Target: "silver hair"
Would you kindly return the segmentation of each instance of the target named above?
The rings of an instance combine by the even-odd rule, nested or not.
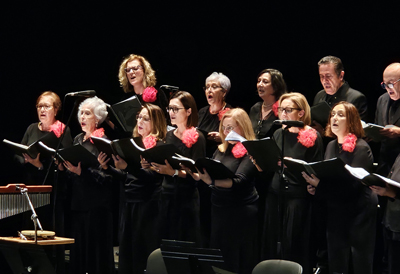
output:
[[[87,105],[92,111],[98,120],[98,124],[101,124],[106,118],[108,114],[106,105],[104,101],[96,96],[94,97],[88,98],[81,102],[78,109],[78,120],[80,123],[80,116],[81,108],[85,105]]]
[[[222,73],[214,72],[209,76],[207,77],[205,82],[207,86],[207,82],[212,81],[218,81],[224,90],[226,90],[226,94],[228,93],[231,87],[231,83],[229,78],[225,75]]]

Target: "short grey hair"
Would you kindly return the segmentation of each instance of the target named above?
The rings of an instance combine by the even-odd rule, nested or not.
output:
[[[222,87],[226,92],[227,95],[231,87],[231,83],[229,78],[225,75],[223,73],[213,72],[211,75],[206,78],[205,82],[206,86],[208,82],[211,81],[218,81]]]
[[[81,108],[85,105],[87,105],[92,111],[98,120],[98,124],[101,124],[106,118],[108,114],[107,109],[107,107],[104,101],[96,96],[84,100],[84,101],[80,103],[78,110],[77,117],[78,115],[78,120],[80,123],[80,116]]]

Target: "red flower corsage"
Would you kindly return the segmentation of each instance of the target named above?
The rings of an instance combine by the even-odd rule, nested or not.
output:
[[[308,148],[314,146],[315,142],[315,141],[317,138],[317,134],[316,130],[312,128],[307,128],[309,129],[302,129],[299,131],[297,139],[302,145]]]
[[[92,132],[91,137],[100,137],[100,138],[104,136],[104,130],[103,128],[99,128]],[[93,142],[90,138],[90,142],[93,143]]]
[[[275,116],[278,117],[278,111],[279,101],[276,101],[272,106],[272,111],[273,111]]]
[[[199,135],[196,129],[197,128],[191,127],[193,128],[186,129],[183,133],[182,137],[182,141],[188,148],[192,147],[192,145],[196,143],[198,139]]]
[[[241,142],[237,142],[233,147],[232,149],[232,153],[235,158],[240,158],[246,155],[247,151],[246,149]]]
[[[345,136],[343,141],[342,148],[343,151],[353,152],[355,148],[356,144],[357,138],[354,134],[349,133],[347,136]]]
[[[152,103],[153,102],[157,99],[157,93],[158,91],[153,87],[147,87],[143,92],[143,93],[142,97],[144,102]]]
[[[152,148],[152,147],[156,146],[157,140],[156,142],[156,137],[152,135],[150,135],[144,138],[143,139],[143,143],[146,149]]]
[[[225,113],[231,109],[229,108],[225,108],[221,110],[218,112],[218,116],[220,122],[222,118]]]
[[[62,134],[65,128],[65,125],[61,122],[57,120],[57,121],[50,126],[50,131],[51,131],[59,138]]]

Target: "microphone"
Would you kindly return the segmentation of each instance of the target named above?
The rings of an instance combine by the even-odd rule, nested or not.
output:
[[[275,125],[287,125],[289,127],[304,127],[304,123],[303,121],[289,120],[276,120],[272,123]]]
[[[161,88],[159,89],[177,90],[179,90],[179,87],[167,85],[163,85],[159,87]]]
[[[65,96],[71,96],[88,97],[95,96],[96,94],[95,90],[84,90],[86,91],[71,92],[66,94]]]

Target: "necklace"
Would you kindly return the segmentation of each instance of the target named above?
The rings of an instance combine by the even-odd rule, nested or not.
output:
[[[265,106],[265,102],[263,102],[262,107],[269,109],[273,109],[272,108],[273,103],[266,105]]]

